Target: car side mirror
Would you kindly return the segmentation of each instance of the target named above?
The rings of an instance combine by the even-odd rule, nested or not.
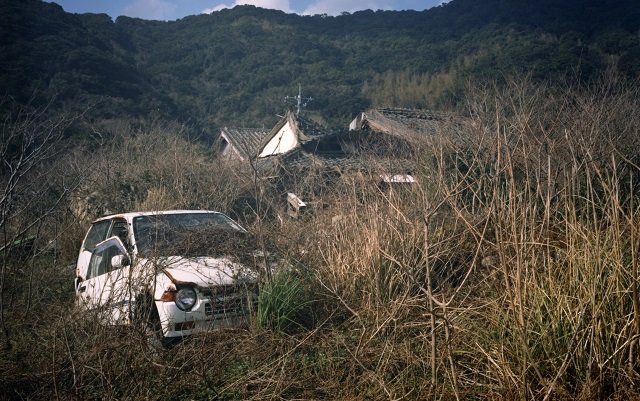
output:
[[[108,248],[114,246],[123,254],[127,254],[127,250],[120,239],[116,236],[112,236],[101,242],[97,244],[92,253],[100,253],[104,252]]]
[[[117,269],[128,266],[130,265],[130,261],[128,257],[125,255],[116,255],[111,258],[111,265],[113,269]]]

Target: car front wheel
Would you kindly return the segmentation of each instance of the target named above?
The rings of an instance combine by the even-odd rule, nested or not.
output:
[[[145,296],[141,296],[137,298],[134,316],[134,322],[141,334],[147,348],[153,353],[157,353],[163,351],[172,345],[171,340],[163,336],[158,311],[151,297]]]

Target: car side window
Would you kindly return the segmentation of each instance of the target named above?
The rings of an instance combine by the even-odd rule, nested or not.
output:
[[[88,278],[96,277],[100,275],[105,274],[115,269],[111,263],[113,257],[119,255],[124,255],[117,246],[110,246],[99,252],[97,251],[92,254],[91,259],[89,265]]]
[[[125,246],[125,247],[129,248],[129,244],[128,233],[129,233],[128,226],[126,220],[114,220],[113,223],[109,237],[115,236],[119,237],[122,242]]]
[[[83,248],[92,252],[96,245],[106,239],[107,232],[111,224],[111,220],[104,220],[95,223],[91,226],[84,243]]]

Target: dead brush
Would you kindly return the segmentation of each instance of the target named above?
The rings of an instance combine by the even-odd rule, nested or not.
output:
[[[480,353],[472,352],[469,367],[478,378],[477,384],[500,390],[506,399],[599,399],[616,396],[624,398],[637,379],[636,345],[638,333],[637,282],[638,217],[637,186],[638,166],[629,161],[637,156],[629,152],[628,142],[617,140],[637,130],[637,122],[619,113],[617,106],[638,107],[637,101],[630,101],[628,90],[604,86],[602,91],[582,93],[567,92],[566,97],[554,97],[539,89],[519,85],[498,102],[482,103],[491,111],[478,117],[486,132],[494,132],[493,148],[486,151],[494,161],[486,180],[490,185],[489,208],[492,234],[486,241],[497,254],[497,271],[502,277],[503,285],[495,289],[504,295],[487,298],[480,327],[470,333]],[[477,196],[487,200],[486,190]],[[547,110],[547,114],[537,114],[536,110]]]
[[[34,286],[28,316],[13,308],[7,318],[15,334],[13,350],[0,354],[0,372],[6,384],[0,396],[9,399],[345,399],[378,399],[618,400],[638,398],[639,377],[640,301],[638,290],[638,253],[640,249],[638,139],[639,90],[605,82],[596,88],[571,88],[561,91],[516,80],[507,89],[485,88],[469,93],[469,111],[473,128],[467,138],[443,136],[417,151],[418,183],[407,190],[384,190],[363,180],[346,180],[329,208],[298,220],[264,221],[260,233],[286,263],[309,275],[305,287],[314,303],[315,320],[311,325],[290,332],[250,327],[195,336],[159,356],[150,352],[135,332],[106,328],[89,319],[69,318],[70,299],[50,290],[71,284],[74,275],[49,269],[50,264],[29,265],[40,281],[55,278],[55,284]],[[5,280],[13,287],[4,299],[26,306],[28,298],[19,290],[30,278],[11,266]],[[198,199],[227,204],[223,195],[202,193]]]
[[[355,340],[346,348],[354,362],[367,373],[367,381],[389,398],[425,395],[438,390],[459,398],[458,369],[455,365],[453,347],[459,316],[466,310],[461,304],[469,290],[466,283],[478,256],[477,242],[465,233],[468,228],[457,216],[451,215],[440,193],[418,186],[402,193],[380,191],[377,187],[370,187],[366,204],[361,204],[362,189],[354,188],[353,193],[359,195],[340,205],[349,205],[342,218],[326,230],[314,250],[320,262],[315,276],[321,287],[336,304],[350,312],[351,316],[349,326]],[[408,383],[418,379],[422,384],[411,387]],[[372,361],[374,353],[379,359]]]

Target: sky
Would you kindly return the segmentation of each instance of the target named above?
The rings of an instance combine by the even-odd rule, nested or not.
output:
[[[376,10],[416,10],[420,11],[441,4],[444,0],[54,0],[54,2],[62,6],[65,11],[73,13],[107,13],[114,19],[121,15],[146,19],[161,20],[175,20],[190,15],[213,12],[243,4],[250,4],[258,7],[281,10],[290,13],[305,15],[323,14],[337,15],[343,12],[352,12],[369,9]]]

